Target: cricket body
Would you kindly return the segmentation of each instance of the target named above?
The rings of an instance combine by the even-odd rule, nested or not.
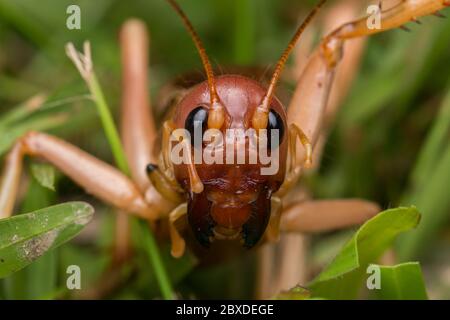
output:
[[[208,129],[208,121],[210,99],[207,84],[203,83],[192,89],[176,107],[173,120],[175,128],[182,128],[191,133],[191,137],[195,134],[193,129],[196,121],[202,137],[216,133],[222,142],[212,151],[219,157],[216,162],[205,163],[205,158],[193,167],[197,174],[191,172],[186,164],[173,166],[176,179],[186,192],[188,204],[187,208],[188,220],[196,237],[203,245],[208,246],[211,238],[228,239],[241,238],[244,246],[249,248],[255,245],[263,235],[271,217],[271,203],[284,180],[289,136],[286,131],[287,123],[285,111],[278,99],[273,99],[266,131],[258,133],[253,129],[251,118],[266,92],[256,81],[237,75],[227,75],[216,78],[217,92],[224,107],[226,116],[220,129]],[[270,153],[272,162],[276,162],[275,170],[264,175],[263,165],[258,156],[252,164],[248,162],[251,154],[257,156],[260,150],[267,146],[271,148]],[[208,147],[215,143],[207,144],[203,153],[207,156]],[[243,153],[244,161],[237,161],[238,155]],[[194,153],[203,145],[194,146]],[[204,186],[196,188],[195,184],[200,184]],[[254,142],[249,141],[253,138]]]
[[[215,75],[200,39],[184,13],[175,1],[167,0],[181,17],[192,37],[202,60],[207,80],[191,88],[173,108],[162,126],[161,148],[157,149],[158,130],[151,111],[148,93],[148,36],[144,23],[135,19],[129,20],[123,25],[120,36],[122,52],[123,80],[121,136],[131,173],[129,177],[107,164],[59,138],[38,132],[30,132],[16,142],[7,156],[0,188],[0,219],[12,214],[18,190],[24,156],[39,157],[51,163],[90,193],[121,211],[150,221],[167,220],[174,257],[181,257],[185,250],[184,230],[179,221],[187,220],[196,239],[204,246],[209,246],[213,239],[239,240],[249,249],[264,240],[277,240],[279,232],[304,233],[320,232],[342,228],[362,223],[379,212],[379,207],[371,202],[355,199],[329,200],[296,200],[295,187],[303,168],[311,165],[313,149],[323,134],[323,121],[328,112],[328,101],[337,66],[345,59],[344,46],[346,40],[369,35],[399,27],[422,16],[433,14],[450,5],[450,0],[400,0],[390,7],[380,7],[382,25],[380,29],[368,29],[365,18],[344,24],[323,38],[321,45],[311,55],[299,78],[290,104],[285,108],[275,95],[275,90],[287,59],[304,30],[326,1],[320,1],[298,29],[276,66],[268,87],[239,75]],[[244,138],[231,143],[220,157],[224,145],[212,143],[216,147],[210,156],[225,159],[231,149],[235,154],[243,150],[249,155],[264,147],[271,158],[277,159],[278,167],[272,174],[262,174],[269,165],[258,158],[254,163],[195,162],[195,153],[208,154],[207,134],[211,143],[226,135],[229,129],[247,133]],[[90,88],[94,79],[88,43],[83,54],[76,52],[72,45],[68,45],[67,52]],[[182,162],[173,161],[173,151],[178,146],[183,151]],[[200,145],[191,141],[196,129],[200,131]],[[284,200],[289,193],[294,195],[288,205]],[[272,132],[278,137],[278,141],[272,142]]]

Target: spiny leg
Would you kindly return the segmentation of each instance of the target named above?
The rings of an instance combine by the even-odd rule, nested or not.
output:
[[[385,2],[380,2],[381,14],[381,23],[380,28],[369,28],[368,23],[368,16],[343,25],[327,36],[324,42],[324,46],[336,40],[343,40],[365,36],[374,34],[401,27],[408,22],[415,21],[420,17],[434,14],[446,7],[450,6],[450,0],[399,0],[399,2],[388,8],[384,7]]]
[[[345,54],[336,69],[336,74],[324,115],[323,123],[317,143],[314,147],[312,168],[316,169],[320,166],[322,155],[327,139],[330,128],[333,124],[335,117],[342,105],[343,100],[345,99],[358,72],[366,45],[366,38],[361,38],[353,39],[346,42],[344,46]],[[324,20],[325,35],[334,30],[342,24],[355,18],[359,14],[364,3],[359,0],[349,0],[347,1],[340,1],[334,4],[329,10]]]
[[[347,95],[356,76],[360,65],[361,59],[365,50],[366,38],[362,37],[345,42],[345,53],[336,69],[336,75],[335,82],[332,88],[326,110],[324,127],[327,131],[330,124],[334,119],[337,112],[341,106],[344,99]],[[360,13],[365,1],[357,0],[349,0],[345,1],[340,1],[333,5],[326,17],[324,24],[325,34],[327,34],[348,21],[352,21]]]
[[[3,218],[11,215],[19,184],[22,167],[22,162],[25,155],[42,158],[55,166],[88,192],[102,200],[128,213],[132,213],[144,218],[154,220],[159,217],[158,203],[147,203],[134,183],[118,170],[70,144],[53,136],[37,132],[30,132],[18,140],[8,155],[0,188],[0,213]]]
[[[450,5],[450,0],[401,0],[398,4],[381,12],[381,29],[368,29],[367,24],[368,17],[345,24],[328,35],[319,47],[312,55],[301,76],[288,109],[288,118],[290,123],[294,123],[303,130],[310,139],[314,147],[319,138],[335,74],[337,65],[341,62],[343,55],[343,45],[346,40],[378,33],[399,27],[408,22],[413,21],[422,16],[432,14]],[[305,155],[303,149],[297,155],[299,159],[303,159]]]

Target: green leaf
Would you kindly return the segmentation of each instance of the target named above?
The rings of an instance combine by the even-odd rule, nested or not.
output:
[[[376,294],[378,298],[386,300],[427,300],[428,298],[426,290],[420,265],[418,262],[411,262],[402,264],[394,266],[378,266],[380,269],[380,277],[381,281],[380,286],[380,290],[376,290]]]
[[[45,296],[54,291],[57,283],[57,270],[58,250],[56,249],[48,252],[26,267],[8,277],[4,280],[5,298],[9,300],[40,299]],[[56,197],[55,193],[41,186],[36,179],[32,178],[27,189],[26,195],[20,206],[20,212],[32,212],[55,204]]]
[[[54,248],[69,240],[79,233],[83,228],[92,218],[94,210],[89,204],[82,202],[71,202],[63,204],[57,205],[26,214],[15,216],[0,220],[0,279],[23,268],[35,260],[49,250]]]
[[[31,165],[31,171],[33,175],[37,181],[41,186],[51,190],[55,192],[55,186],[54,188],[55,180],[55,170],[53,166],[49,164],[45,163],[34,163],[32,164]]]
[[[377,262],[377,260],[399,234],[416,227],[420,220],[420,215],[415,207],[403,207],[382,212],[364,224],[356,233],[344,247],[338,255],[324,271],[310,284],[309,288],[312,292],[312,296],[333,299],[351,299],[356,298],[363,282],[369,264]]]

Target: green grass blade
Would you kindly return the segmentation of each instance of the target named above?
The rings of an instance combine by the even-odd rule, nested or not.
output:
[[[3,128],[13,124],[21,120],[30,115],[39,108],[41,107],[45,99],[45,95],[36,95],[27,101],[17,106],[13,107],[10,111],[3,114],[0,120],[0,128]]]
[[[89,83],[90,87],[102,124],[113,154],[116,163],[120,170],[125,174],[129,175],[129,169],[126,158],[121,141],[112,116],[103,93],[96,77],[95,74],[92,74],[92,78]]]
[[[429,243],[449,218],[448,211],[450,207],[450,198],[448,194],[448,182],[450,178],[450,147],[448,147],[444,155],[439,160],[435,166],[434,171],[428,178],[426,183],[417,190],[406,196],[402,203],[407,204],[415,204],[423,213],[423,220],[421,225],[414,234],[406,235],[399,239],[398,250],[398,254],[401,261],[406,261],[414,258],[420,255],[429,244]]]
[[[449,218],[450,201],[447,190],[450,177],[450,145],[448,141],[448,136],[450,132],[450,90],[448,90],[440,111],[437,116],[425,142],[420,152],[414,169],[411,176],[411,185],[409,190],[405,194],[401,202],[404,205],[413,204],[417,206],[423,214],[423,219],[421,224],[417,231],[413,234],[405,235],[400,238],[398,244],[399,258],[403,261],[407,261],[415,258],[419,256],[432,238],[439,231]]]
[[[129,176],[130,172],[123,146],[121,142],[120,137],[112,116],[101,86],[93,69],[89,69],[89,73],[83,75],[83,71],[77,67],[84,78],[97,108],[98,113],[102,123],[105,134],[113,154],[114,159],[119,169],[125,174]],[[143,232],[151,263],[155,270],[156,275],[162,295],[166,299],[172,299],[174,295],[171,282],[161,257],[161,255],[151,230],[148,228]],[[75,57],[72,49],[75,50],[72,44],[68,44],[66,48],[70,59],[77,65],[76,61],[80,57]],[[85,43],[85,52],[86,46],[89,43]],[[87,59],[92,59],[89,55]],[[78,61],[79,65],[82,62]]]
[[[0,278],[3,278],[19,270],[28,265],[49,250],[56,247],[69,240],[79,233],[87,223],[91,220],[94,210],[89,204],[81,202],[71,202],[50,207],[26,214],[15,216],[0,220]]]
[[[42,46],[46,44],[48,39],[47,35],[43,29],[40,24],[37,24],[30,20],[19,6],[13,1],[0,0],[0,17],[7,22],[12,25],[37,46]]]
[[[254,61],[255,53],[254,55],[255,41],[256,15],[254,0],[234,0],[235,12],[236,12],[234,30],[234,59],[236,64],[243,65],[249,65]]]
[[[430,175],[435,170],[436,159],[438,159],[442,156],[443,152],[447,146],[447,138],[450,131],[450,87],[444,101],[440,111],[437,115],[431,130],[424,144],[424,146],[421,150],[415,167],[413,171],[411,180],[413,185],[418,187],[426,183]]]
[[[54,115],[55,116],[41,117],[25,121],[6,130],[2,130],[0,129],[0,156],[9,150],[14,143],[19,138],[29,131],[34,130],[39,131],[43,131],[47,130],[52,129],[61,125],[66,121],[66,117],[64,114]]]
[[[156,241],[153,235],[149,230],[149,226],[145,223],[140,223],[141,230],[141,238],[144,245],[144,248],[149,258],[149,260],[152,266],[161,291],[162,296],[166,300],[170,300],[175,298],[174,295],[170,280],[163,264],[159,250],[155,250],[155,248],[158,248]]]

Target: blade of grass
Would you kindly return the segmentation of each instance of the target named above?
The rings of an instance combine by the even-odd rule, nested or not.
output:
[[[4,154],[12,145],[15,141],[27,132],[31,130],[35,130],[40,131],[48,130],[59,126],[65,122],[67,118],[67,114],[58,114],[53,116],[47,117],[42,117],[25,121],[13,127],[9,127],[6,131],[4,128],[0,128],[0,156]]]
[[[34,111],[42,106],[46,98],[45,95],[40,94],[31,98],[22,104],[18,106],[12,108],[12,110],[3,115],[0,119],[0,128],[2,128],[12,124],[26,117],[34,112]]]
[[[41,28],[40,24],[36,24],[25,15],[23,14],[23,10],[18,7],[16,3],[10,1],[0,0],[0,17],[16,28],[26,37],[37,46],[42,46],[46,44],[48,39],[46,32]]]
[[[234,42],[234,58],[236,63],[242,65],[248,65],[254,61],[254,50],[255,46],[254,43],[255,37],[256,13],[253,0],[234,0],[235,11]]]
[[[120,170],[127,175],[131,174],[130,173],[121,141],[112,116],[109,108],[96,76],[93,72],[92,74],[91,81],[89,81],[89,88],[91,92],[95,102],[103,127],[106,136],[110,145],[116,163]]]
[[[144,244],[144,248],[148,256],[151,263],[159,284],[162,296],[167,300],[174,299],[173,289],[171,285],[170,280],[167,274],[160,254],[158,250],[154,250],[154,248],[158,248],[156,241],[152,232],[149,232],[149,226],[143,221],[139,225],[141,232],[141,237]]]
[[[448,137],[450,130],[450,87],[445,99],[422,149],[420,153],[415,167],[412,172],[410,189],[404,195],[401,203],[406,204],[410,203],[415,205],[420,209],[423,214],[423,220],[419,228],[415,233],[403,236],[398,243],[399,255],[402,261],[409,260],[421,254],[428,243],[449,218],[450,200],[448,196],[448,182],[450,178],[450,145],[448,141]]]
[[[86,82],[94,100],[108,141],[110,146],[116,163],[119,169],[128,176],[130,173],[125,154],[119,135],[102,90],[93,69],[92,61],[90,51],[90,43],[84,42],[84,53],[82,54],[76,51],[73,44],[69,43],[66,47],[67,54],[74,63],[83,78]],[[161,293],[164,299],[169,300],[174,298],[172,286],[165,267],[162,261],[160,252],[150,228],[146,227],[146,231],[142,230],[145,237],[146,247],[149,257],[151,263],[154,268],[155,274],[159,284]]]
[[[448,195],[448,182],[450,179],[450,147],[448,147],[445,153],[435,165],[433,174],[429,176],[426,183],[421,186],[420,190],[416,190],[406,196],[402,202],[403,204],[412,203],[416,205],[423,214],[423,222],[416,231],[416,232],[405,236],[399,239],[399,250],[398,254],[401,261],[406,261],[416,257],[421,254],[435,236],[437,231],[447,222],[449,217],[448,212],[450,208],[450,198]]]
[[[435,119],[433,126],[425,141],[424,146],[421,150],[415,167],[412,174],[411,178],[413,186],[421,186],[426,182],[435,167],[435,160],[440,158],[442,152],[445,148],[447,143],[447,138],[450,131],[450,85],[448,91],[441,108]]]

